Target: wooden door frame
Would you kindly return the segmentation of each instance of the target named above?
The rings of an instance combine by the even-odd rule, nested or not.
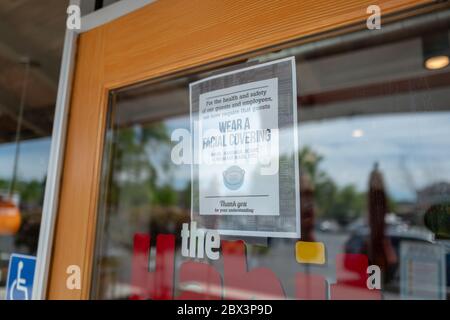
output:
[[[157,1],[101,26],[85,32],[79,36],[64,154],[64,158],[58,159],[63,167],[60,188],[52,191],[60,195],[57,216],[52,217],[54,222],[54,237],[49,236],[47,241],[54,244],[51,259],[42,259],[42,263],[49,270],[47,299],[89,299],[94,250],[101,168],[108,99],[108,93],[112,90],[136,83],[218,64],[225,60],[232,61],[253,52],[280,45],[303,38],[357,23],[365,23],[367,16],[366,9],[374,0],[336,0],[332,1],[318,0],[284,0],[280,1],[236,0],[211,1],[205,0],[169,0]],[[432,3],[432,0],[388,0],[376,1],[385,15]],[[69,265],[78,265],[81,269],[81,290],[69,290],[66,286],[67,275],[66,270]],[[55,199],[46,200],[46,208],[55,207]],[[47,230],[53,231],[53,226],[47,226]]]

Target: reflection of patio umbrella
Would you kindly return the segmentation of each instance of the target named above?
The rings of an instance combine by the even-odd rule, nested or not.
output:
[[[315,241],[313,232],[314,226],[314,187],[308,173],[302,173],[300,177],[300,181],[301,213],[301,237],[302,241]]]
[[[369,216],[370,238],[368,248],[369,258],[372,264],[376,264],[385,272],[387,272],[389,266],[395,263],[396,257],[389,239],[385,235],[385,216],[388,210],[387,199],[382,175],[378,168],[378,163],[375,163],[374,168],[370,175],[369,183],[368,206]]]

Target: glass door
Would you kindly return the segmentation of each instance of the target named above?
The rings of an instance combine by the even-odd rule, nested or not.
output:
[[[381,30],[368,30],[366,24],[368,1],[324,2],[320,9],[309,2],[287,1],[270,5],[254,1],[215,4],[201,0],[197,9],[181,1],[169,5],[161,1],[81,36],[50,284],[49,298],[138,299],[356,299],[447,298],[448,235],[437,218],[448,211],[450,169],[447,162],[449,113],[445,102],[450,94],[446,67],[434,68],[427,63],[429,43],[448,44],[448,7],[409,1],[387,2],[380,7],[386,16]],[[221,97],[214,110],[222,117],[230,91],[251,95],[251,101],[238,97],[254,111],[273,107],[270,89],[277,98],[278,111],[286,104],[291,105],[290,124],[278,113],[277,162],[280,172],[276,182],[291,180],[299,184],[276,188],[276,205],[261,192],[257,201],[227,198],[219,191],[226,187],[231,194],[254,179],[244,167],[230,166],[224,172],[177,159],[193,155],[193,86],[209,79],[225,79],[209,90],[200,92],[199,100]],[[203,173],[210,177],[209,188],[225,199],[216,200],[229,214],[211,214],[207,223],[195,191]],[[246,79],[240,72],[286,60],[292,63],[289,93],[283,93],[281,76],[270,66],[270,76]],[[263,123],[268,115],[249,122],[230,117],[223,130],[236,130],[250,150],[256,138],[267,139],[267,132],[249,134],[254,122]],[[68,263],[81,266],[82,290],[67,290],[64,280]],[[287,206],[286,193],[299,200],[298,205]],[[239,86],[224,76],[237,73]],[[272,234],[277,230],[294,230],[287,236]],[[202,141],[203,148],[220,143],[216,140]],[[252,230],[260,233],[230,232],[230,225],[237,230]],[[280,219],[262,217],[276,211]],[[299,221],[286,219],[284,215],[291,212]],[[256,215],[247,203],[255,203]]]

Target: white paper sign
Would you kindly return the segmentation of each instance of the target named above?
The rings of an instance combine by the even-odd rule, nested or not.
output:
[[[217,74],[190,84],[191,126],[194,163],[192,167],[192,204],[191,217],[200,228],[217,230],[220,234],[238,236],[287,237],[300,237],[300,212],[297,134],[297,95],[295,61],[293,57],[251,66],[246,65],[241,68]]]
[[[267,159],[271,153],[278,155],[278,139],[273,139],[278,129],[278,79],[267,79],[213,91],[200,95],[199,116],[199,135],[202,139],[199,146],[202,161],[206,165],[199,172],[200,215],[279,215],[279,185],[278,172],[271,174],[265,174],[264,168],[270,166],[271,159],[275,162],[272,166],[277,166],[278,158]]]

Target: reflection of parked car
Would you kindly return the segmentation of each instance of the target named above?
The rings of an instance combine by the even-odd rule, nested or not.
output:
[[[394,248],[396,253],[399,254],[399,250],[401,241],[417,241],[427,243],[433,243],[433,236],[430,232],[424,231],[412,231],[409,229],[399,228],[395,227],[388,227],[386,231],[386,235],[390,240]],[[345,253],[362,253],[367,254],[366,249],[366,245],[369,238],[370,229],[366,226],[354,231],[350,237],[347,241],[345,245]]]
[[[333,220],[324,220],[319,223],[319,230],[323,232],[335,232],[333,233],[339,232],[341,228],[337,222]]]
[[[397,257],[400,258],[400,245],[402,241],[417,242],[429,244],[433,244],[433,234],[429,232],[420,230],[415,230],[411,228],[406,228],[395,226],[391,226],[386,229],[386,235],[389,239]],[[345,244],[345,253],[362,254],[368,254],[367,249],[367,243],[369,239],[369,235],[370,231],[369,227],[365,226],[353,232]],[[399,292],[400,277],[399,260],[389,271],[391,280],[386,284],[386,288],[388,291]],[[447,263],[447,275],[450,272],[449,267]],[[447,261],[448,263],[450,255],[447,255]],[[449,279],[447,279],[447,286],[449,286]]]

